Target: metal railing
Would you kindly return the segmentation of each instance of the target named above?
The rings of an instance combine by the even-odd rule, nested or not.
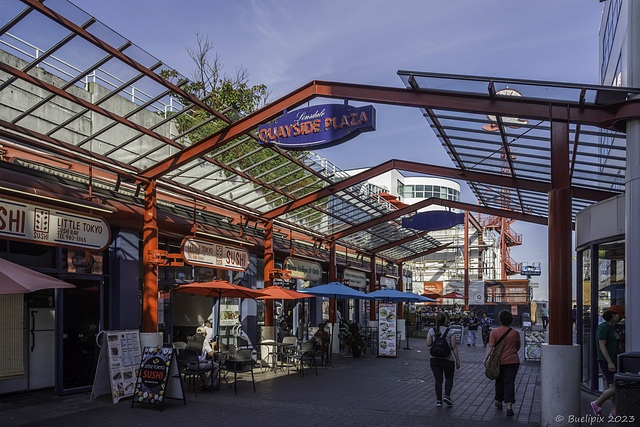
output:
[[[8,41],[0,39],[0,43],[19,53],[25,61],[38,59],[46,51],[12,34],[7,32],[6,36],[15,42],[15,44],[9,43]],[[99,83],[104,85],[108,89],[116,89],[126,82],[101,68],[97,68],[86,75],[82,81],[82,88],[88,91],[90,83]],[[40,64],[45,65],[51,70],[53,74],[63,79],[67,78],[72,79],[76,77],[73,72],[80,74],[84,71],[53,55],[49,55],[46,60],[43,60]],[[168,102],[157,100],[148,107],[151,111],[163,114],[165,117],[169,113],[180,111],[185,107],[177,98],[168,95]],[[125,98],[136,104],[141,105],[154,98],[136,86],[131,85],[122,91]]]

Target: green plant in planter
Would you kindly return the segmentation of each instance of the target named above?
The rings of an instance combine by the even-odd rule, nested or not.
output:
[[[361,352],[365,345],[365,333],[359,328],[358,324],[354,322],[348,325],[348,328],[340,332],[339,336],[343,345],[351,349],[353,357],[360,357]]]

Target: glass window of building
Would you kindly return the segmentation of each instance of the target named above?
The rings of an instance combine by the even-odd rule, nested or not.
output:
[[[599,314],[612,305],[620,305],[624,307],[625,291],[625,245],[623,240],[599,245],[598,250],[598,310]]]
[[[404,188],[404,197],[407,198],[413,198],[414,196],[414,186],[412,185],[405,185]]]
[[[397,180],[397,193],[400,197],[404,197],[404,184],[399,180]]]
[[[440,193],[439,197],[442,199],[447,200],[448,198],[448,188],[446,187],[440,187]]]
[[[610,59],[614,36],[616,31],[622,3],[622,0],[611,0],[605,25],[603,41],[603,52],[601,68],[601,75],[603,79],[605,75]]]
[[[584,383],[589,384],[591,381],[591,375],[592,369],[589,361],[591,358],[592,346],[591,310],[591,250],[587,249],[582,252],[582,287],[583,285],[582,296],[583,313],[582,320],[582,332],[583,336],[582,343],[582,350],[583,366],[582,379]]]

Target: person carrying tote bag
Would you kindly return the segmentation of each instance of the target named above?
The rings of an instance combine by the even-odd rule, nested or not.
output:
[[[490,336],[489,341],[483,362],[485,367],[489,368],[492,350],[500,351],[499,348],[502,348],[499,361],[499,373],[495,379],[495,407],[501,411],[503,402],[506,403],[508,416],[514,415],[513,406],[515,402],[515,379],[520,363],[518,353],[521,343],[520,338],[520,334],[510,328],[510,326],[513,321],[513,315],[508,310],[504,310],[499,313],[498,318],[502,326],[493,330]],[[487,369],[487,376],[493,376],[491,370]]]

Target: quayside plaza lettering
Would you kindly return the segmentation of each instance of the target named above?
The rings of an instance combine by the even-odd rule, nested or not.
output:
[[[375,130],[375,109],[371,106],[357,107],[339,104],[326,104],[305,109],[301,109],[286,113],[275,121],[259,127],[259,143],[264,144],[275,144],[291,150],[308,148],[312,146],[327,146],[340,144],[358,135],[363,132]]]

